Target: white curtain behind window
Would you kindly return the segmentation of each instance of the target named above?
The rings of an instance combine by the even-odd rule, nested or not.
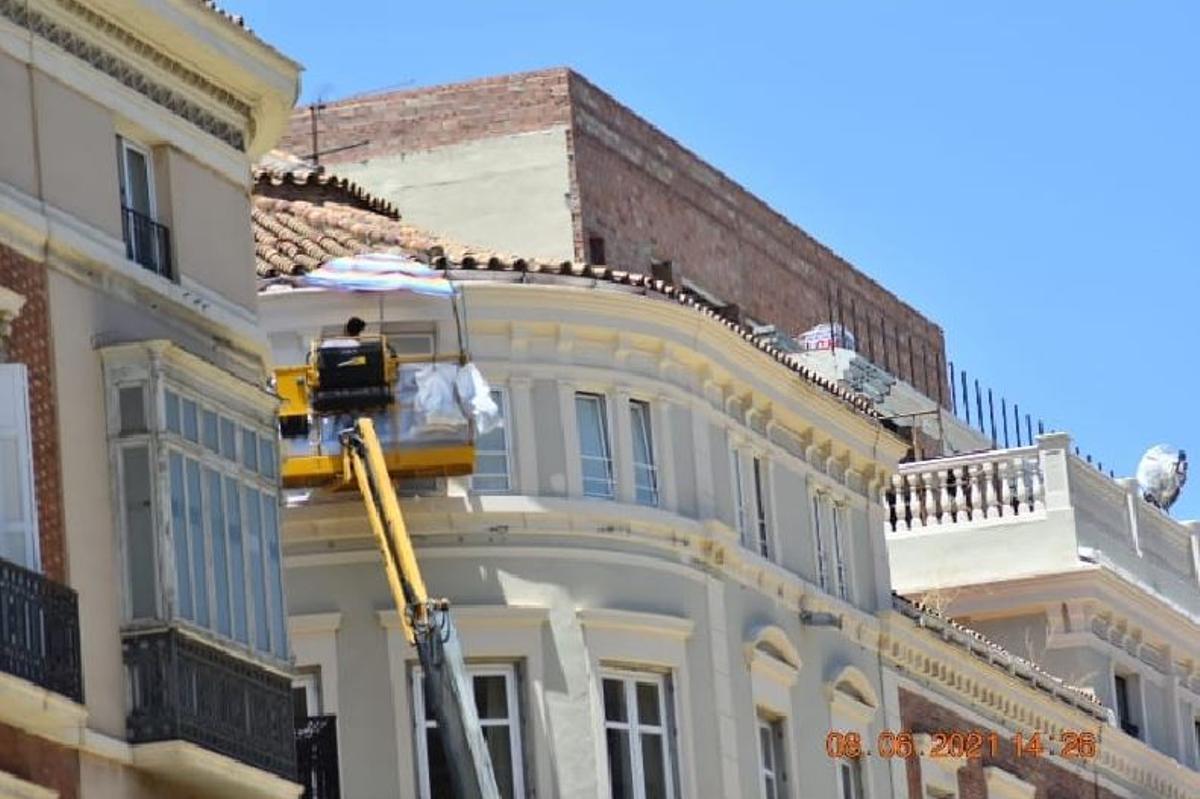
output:
[[[28,395],[28,379],[25,364],[6,363],[0,365],[0,557],[31,569],[39,569]]]

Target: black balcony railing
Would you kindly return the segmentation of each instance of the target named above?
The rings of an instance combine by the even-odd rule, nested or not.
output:
[[[340,795],[336,725],[336,715],[320,715],[308,717],[305,724],[296,729],[296,750],[298,781],[305,786],[303,799],[339,799]]]
[[[172,277],[170,238],[170,232],[168,228],[145,215],[129,207],[122,206],[122,229],[126,250],[126,256],[147,269],[168,279]]]
[[[131,744],[182,739],[290,780],[296,779],[296,754],[290,680],[256,663],[235,656],[174,629],[125,634],[123,648],[131,701],[127,722],[128,737]]]
[[[83,696],[77,595],[75,591],[38,573],[0,559],[0,671],[16,676],[82,704]]]

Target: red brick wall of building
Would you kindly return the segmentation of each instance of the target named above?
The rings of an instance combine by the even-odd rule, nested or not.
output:
[[[568,74],[562,68],[487,78],[470,82],[364,96],[327,104],[319,114],[318,145],[321,150],[334,149],[365,141],[370,144],[321,157],[322,163],[334,165],[404,152],[419,151],[482,138],[543,130],[569,123]],[[312,152],[311,117],[308,107],[295,110],[288,130],[276,147],[301,157]]]
[[[60,799],[76,799],[79,795],[80,768],[78,752],[0,723],[0,771],[6,772],[26,781],[58,791]]]
[[[371,144],[322,157],[335,173],[337,163],[362,161],[379,155],[424,150],[471,140],[569,125],[567,145],[576,258],[586,259],[588,238],[603,237],[608,265],[645,273],[653,260],[671,261],[677,274],[738,307],[759,322],[770,323],[789,333],[799,333],[830,318],[830,297],[834,297],[835,315],[856,333],[861,351],[934,397],[949,396],[944,383],[945,348],[942,329],[717,170],[578,75],[563,68],[351,99],[329,104],[320,116],[320,148],[329,149],[369,140]],[[309,110],[298,109],[280,147],[297,154],[311,151]]]
[[[959,772],[959,799],[989,799],[983,769],[987,766],[996,766],[1036,786],[1035,799],[1119,799],[1118,795],[1084,777],[1057,765],[1045,757],[1015,756],[1010,742],[1002,740],[996,757],[985,751],[981,759],[970,759]],[[948,708],[921,695],[901,688],[899,693],[902,728],[913,733],[968,732],[979,727]],[[906,762],[909,796],[913,799],[922,799],[920,765],[918,758],[911,758]]]
[[[8,359],[26,364],[29,374],[29,395],[36,498],[42,569],[50,578],[66,583],[65,531],[63,525],[60,455],[54,383],[53,352],[50,330],[48,287],[46,267],[23,257],[11,249],[0,245],[0,285],[25,296],[25,303],[12,326]]]

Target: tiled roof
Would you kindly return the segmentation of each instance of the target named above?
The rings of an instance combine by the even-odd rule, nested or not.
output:
[[[600,282],[637,289],[687,306],[730,329],[790,371],[819,386],[869,418],[881,418],[871,402],[788,358],[788,353],[754,333],[753,329],[723,315],[721,309],[687,290],[646,275],[570,261],[556,262],[524,258],[465,246],[404,224],[391,206],[349,182],[307,170],[280,171],[260,168],[255,174],[252,216],[260,290],[283,290],[295,284],[295,278],[334,258],[366,252],[392,252],[409,256],[446,270],[451,279],[461,280],[485,276],[525,280],[537,276],[567,281],[580,278],[594,285]]]

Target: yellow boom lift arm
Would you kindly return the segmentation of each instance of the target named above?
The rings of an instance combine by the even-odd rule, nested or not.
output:
[[[383,558],[389,586],[401,618],[406,639],[416,648],[423,672],[427,704],[436,719],[451,778],[452,788],[457,799],[500,799],[485,738],[477,716],[472,680],[466,670],[460,643],[449,613],[449,602],[444,599],[430,599],[417,562],[388,469],[388,465],[371,419],[363,417],[341,434],[344,481],[356,484],[364,500],[369,521]]]

